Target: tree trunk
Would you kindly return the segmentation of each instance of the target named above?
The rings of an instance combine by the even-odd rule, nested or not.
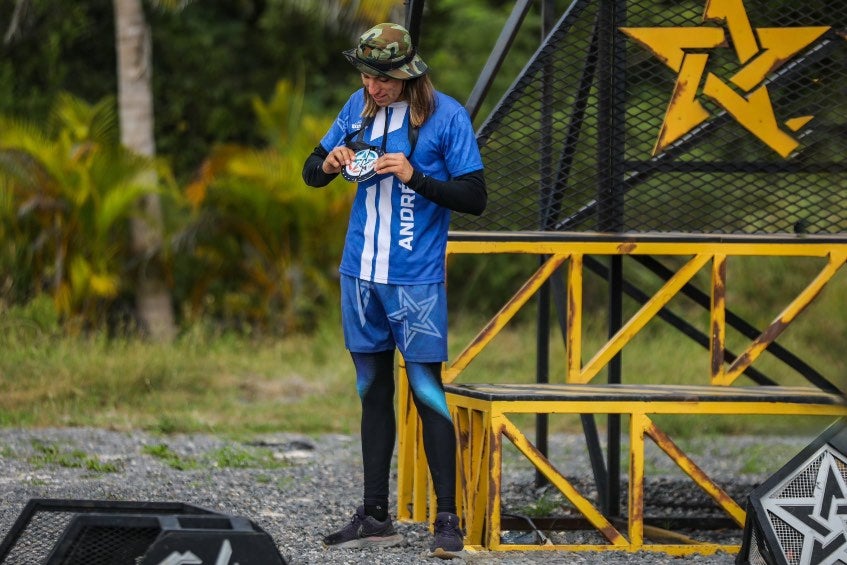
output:
[[[141,0],[113,0],[115,16],[118,83],[118,104],[122,145],[144,156],[155,156],[152,84],[152,43]],[[175,323],[170,291],[165,283],[163,269],[159,258],[162,241],[163,225],[161,203],[157,194],[147,195],[139,204],[142,212],[132,223],[133,252],[141,259],[137,276],[136,307],[138,317],[153,339],[165,341],[172,339],[175,334]],[[156,184],[156,175],[152,172],[149,182]]]

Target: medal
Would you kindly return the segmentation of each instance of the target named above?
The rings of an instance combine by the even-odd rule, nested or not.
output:
[[[367,147],[356,151],[353,161],[342,169],[341,173],[344,178],[351,182],[364,182],[376,175],[375,164],[378,158],[384,153],[381,149],[374,147]]]

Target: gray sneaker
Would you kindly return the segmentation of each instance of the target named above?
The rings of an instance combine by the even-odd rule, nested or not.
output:
[[[340,530],[323,538],[323,542],[326,546],[334,548],[388,547],[397,545],[403,542],[403,537],[395,531],[390,517],[381,522],[374,518],[365,514],[363,506],[359,506],[352,518],[350,523]]]
[[[459,526],[459,520],[458,515],[446,512],[436,514],[434,529],[434,540],[430,547],[430,556],[445,559],[452,559],[464,555],[463,533]]]

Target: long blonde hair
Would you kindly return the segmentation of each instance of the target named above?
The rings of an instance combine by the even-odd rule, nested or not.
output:
[[[429,76],[425,74],[415,78],[405,80],[401,98],[408,101],[410,109],[410,122],[413,127],[421,127],[426,120],[431,116],[435,109],[435,91]],[[364,88],[365,104],[362,114],[363,117],[372,117],[376,115],[379,107],[368,92],[368,90]]]

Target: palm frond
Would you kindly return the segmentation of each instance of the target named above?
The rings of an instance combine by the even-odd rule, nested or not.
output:
[[[288,184],[295,175],[294,164],[287,158],[276,151],[255,149],[248,149],[233,159],[228,166],[228,172],[238,177],[261,184],[269,188],[282,185]]]
[[[24,191],[36,191],[52,185],[54,180],[42,162],[32,153],[19,149],[6,149],[0,148],[0,174],[12,181]]]
[[[7,148],[16,148],[22,150],[40,153],[45,149],[54,144],[54,140],[50,139],[38,125],[32,121],[17,119],[0,117],[0,147]]]
[[[195,210],[203,204],[209,188],[227,169],[231,160],[245,149],[241,146],[230,144],[224,144],[214,148],[209,157],[202,163],[196,176],[186,187],[184,193],[187,200]]]
[[[114,97],[107,97],[92,105],[83,100],[64,91],[58,95],[52,109],[50,123],[52,131],[69,131],[73,142],[91,141],[106,146],[115,144],[119,138],[119,121]]]
[[[257,97],[253,99],[252,104],[261,132],[271,146],[281,151],[290,144],[292,139],[297,133],[301,119],[305,97],[305,78],[301,69],[298,79],[293,84],[287,80],[281,80],[276,83],[273,95],[267,103]]]
[[[133,184],[126,186],[114,186],[102,199],[96,214],[96,229],[99,237],[108,237],[109,232],[114,225],[132,215],[136,205],[141,197],[156,191],[156,187],[148,184]]]

